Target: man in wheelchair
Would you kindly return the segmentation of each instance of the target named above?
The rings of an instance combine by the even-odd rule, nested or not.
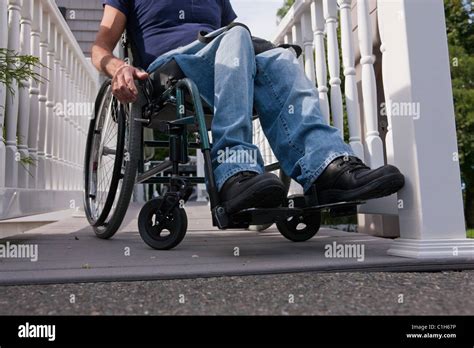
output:
[[[280,179],[273,174],[264,172],[263,160],[258,148],[252,142],[252,117],[254,109],[258,113],[262,128],[284,172],[303,186],[305,192],[316,192],[319,204],[374,199],[392,194],[404,186],[404,176],[392,165],[371,169],[355,156],[349,145],[343,141],[339,130],[326,124],[320,110],[317,89],[305,75],[293,51],[282,48],[272,49],[256,54],[249,31],[240,25],[218,33],[210,43],[204,43],[196,40],[199,31],[212,32],[231,24],[236,17],[229,0],[165,0],[161,1],[143,0],[105,0],[104,16],[92,51],[92,60],[97,69],[112,78],[112,92],[121,103],[133,103],[139,94],[134,80],[146,80],[154,70],[174,60],[185,75],[195,82],[202,97],[214,110],[212,128],[213,143],[211,153],[213,169],[221,203],[229,214],[248,208],[270,208],[280,206],[286,197],[286,189]],[[112,52],[125,28],[135,44],[141,64],[135,67],[114,56]],[[256,161],[237,161],[218,155],[230,152],[255,154],[240,158],[256,158]]]

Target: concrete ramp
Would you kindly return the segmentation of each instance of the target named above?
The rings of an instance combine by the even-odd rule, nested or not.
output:
[[[168,279],[237,275],[271,274],[315,271],[319,272],[350,271],[426,271],[454,269],[474,269],[474,259],[418,260],[388,256],[387,252],[392,240],[323,228],[313,239],[302,243],[291,242],[282,237],[274,225],[265,232],[239,230],[219,231],[211,226],[210,214],[208,206],[190,203],[187,208],[189,227],[187,236],[178,247],[170,251],[158,251],[150,248],[140,239],[136,219],[140,206],[132,204],[120,231],[110,240],[97,239],[84,217],[71,217],[0,241],[4,247],[15,245],[37,246],[37,262],[26,258],[0,257],[0,285],[26,284]]]

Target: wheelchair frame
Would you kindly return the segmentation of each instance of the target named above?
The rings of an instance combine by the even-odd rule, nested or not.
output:
[[[138,220],[140,236],[150,247],[157,249],[170,249],[179,244],[184,237],[187,227],[187,218],[183,207],[192,193],[192,184],[206,183],[209,198],[213,225],[220,229],[239,228],[246,228],[252,225],[270,225],[275,222],[283,236],[293,241],[305,241],[314,236],[319,230],[322,210],[328,210],[334,215],[344,215],[356,213],[356,205],[363,202],[345,202],[327,205],[318,205],[317,198],[315,190],[306,195],[289,196],[283,207],[275,208],[252,208],[243,210],[234,214],[228,214],[220,202],[212,166],[211,149],[203,104],[196,84],[189,78],[168,74],[163,85],[163,76],[139,82],[139,98],[143,98],[139,117],[136,117],[131,109],[129,123],[131,128],[139,126],[140,144],[135,184],[169,184],[169,190],[165,195],[148,201],[141,209]],[[205,177],[180,177],[179,165],[189,163],[188,148],[201,149],[204,159],[204,167]],[[169,159],[145,171],[144,147],[169,148]],[[143,126],[155,129],[169,136],[169,141],[151,140],[143,140]],[[136,58],[132,44],[124,33],[121,43],[125,50],[125,59]],[[175,107],[175,119],[166,121],[160,118],[160,113],[168,106]],[[188,142],[189,126],[196,126],[198,138],[196,142]],[[102,238],[110,238],[120,226],[122,216],[114,226],[115,230],[102,235],[96,231],[97,235]],[[280,170],[279,162],[264,166],[266,171]],[[171,169],[171,177],[157,177],[158,173]],[[189,116],[186,97],[188,95],[194,114]],[[119,116],[125,118],[125,106],[119,106]],[[86,201],[90,195],[87,181],[90,176],[86,173]],[[163,228],[171,233],[165,237],[160,236]],[[86,170],[90,170],[90,163],[86,161]],[[86,157],[91,150],[89,144],[86,153]],[[91,131],[98,133],[91,124]],[[301,224],[306,226],[302,229],[297,227]],[[104,221],[95,221],[97,226]],[[285,182],[289,187],[289,177]],[[118,202],[124,204],[129,202]]]

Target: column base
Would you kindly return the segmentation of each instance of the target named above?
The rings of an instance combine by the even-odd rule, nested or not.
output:
[[[474,239],[442,239],[422,240],[398,238],[394,240],[390,248],[387,252],[390,255],[411,258],[423,259],[432,258],[474,258]]]

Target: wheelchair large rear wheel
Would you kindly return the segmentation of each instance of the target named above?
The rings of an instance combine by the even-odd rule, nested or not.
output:
[[[86,146],[84,173],[84,203],[86,216],[98,237],[105,239],[112,237],[119,228],[126,213],[133,192],[136,176],[141,137],[141,125],[131,117],[132,110],[129,105],[120,104],[112,94],[110,80],[107,80],[101,87],[95,103],[95,114],[90,123]]]

